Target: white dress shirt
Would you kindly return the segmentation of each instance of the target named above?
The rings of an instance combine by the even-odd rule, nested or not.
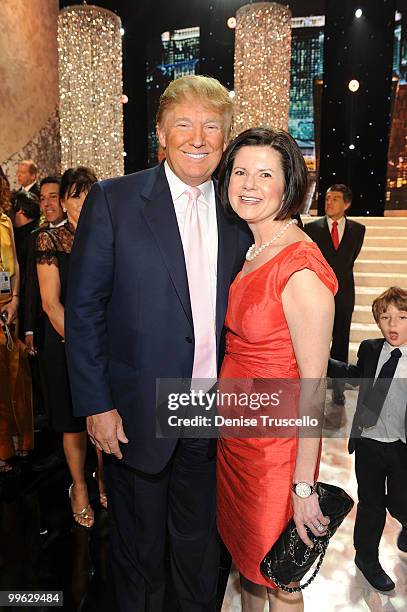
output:
[[[346,220],[345,215],[338,220],[337,221],[338,225],[337,227],[338,231],[339,243],[341,242],[345,230]],[[327,221],[330,234],[332,231],[333,221],[330,217],[326,216]]]
[[[28,192],[29,192],[29,190],[33,187],[36,182],[35,180],[34,182],[33,182],[25,187],[21,186],[20,188],[25,191]]]
[[[211,297],[213,309],[214,321],[214,325],[216,320],[217,269],[218,247],[218,235],[215,193],[213,180],[209,180],[198,186],[202,194],[198,199],[198,206],[199,216],[203,226],[208,254],[208,260],[210,268]],[[185,217],[189,198],[185,191],[190,187],[181,181],[170,168],[166,161],[164,167],[172,198],[181,238],[183,241],[183,232]]]
[[[377,422],[373,427],[363,428],[362,437],[369,438],[382,442],[393,442],[400,440],[406,443],[405,425],[405,421],[407,398],[407,345],[398,347],[402,353],[397,365],[394,376]],[[376,379],[383,365],[390,357],[391,351],[396,348],[385,341],[380,354],[375,375]]]

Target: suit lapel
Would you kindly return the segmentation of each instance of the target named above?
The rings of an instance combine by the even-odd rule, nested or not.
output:
[[[384,343],[384,339],[377,339],[374,343],[371,351],[367,355],[365,364],[364,373],[366,377],[374,379],[380,354]]]
[[[358,404],[362,405],[366,399],[372,388],[374,383],[375,375],[381,351],[384,343],[384,339],[376,339],[373,343],[371,350],[366,353],[366,357],[363,366],[363,377],[365,381],[364,389],[363,390],[363,396],[360,391],[360,400],[358,397]]]
[[[384,339],[371,340],[371,345],[370,350],[366,351],[363,361],[362,368],[362,377],[357,402],[357,406],[356,411],[352,425],[350,444],[350,453],[354,451],[354,443],[352,443],[352,438],[356,439],[360,436],[363,426],[363,414],[365,410],[365,403],[372,388],[379,358],[384,343]]]
[[[183,248],[171,195],[163,165],[161,165],[152,176],[151,182],[146,185],[141,194],[146,201],[143,211],[145,218],[162,254],[163,260],[186,315],[193,328],[192,314]],[[217,199],[216,206],[218,233],[217,287],[216,310],[216,335],[218,344],[222,331],[227,305],[229,288],[235,262],[237,245],[237,226],[233,219],[227,219]]]
[[[337,252],[346,247],[350,240],[352,231],[351,227],[346,217],[345,218],[345,223],[344,232],[342,238],[340,242],[339,247]]]
[[[216,332],[217,342],[219,342],[226,313],[230,283],[236,255],[237,241],[237,227],[233,220],[227,218],[224,213],[218,200],[216,204],[218,231],[218,250],[217,273],[217,290],[216,313]]]
[[[332,239],[328,224],[327,218],[325,215],[322,220],[322,228],[327,248],[331,251],[333,255],[334,255],[338,254],[333,245]]]
[[[163,260],[186,315],[193,328],[192,316],[186,268],[182,243],[170,190],[166,179],[163,165],[157,168],[156,180],[146,185],[141,195],[147,201],[143,211],[145,218],[162,254]]]

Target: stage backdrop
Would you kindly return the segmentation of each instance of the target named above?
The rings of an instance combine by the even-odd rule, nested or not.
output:
[[[0,15],[0,163],[10,180],[12,187],[16,187],[15,179],[16,167],[20,159],[31,158],[38,164],[41,176],[60,172],[60,155],[58,109],[59,100],[58,87],[57,21],[58,11],[58,0],[2,0]]]

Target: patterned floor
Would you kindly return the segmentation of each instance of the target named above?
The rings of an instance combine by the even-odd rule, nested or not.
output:
[[[354,565],[354,550],[352,541],[353,527],[356,509],[355,507],[331,542],[318,577],[304,592],[305,611],[320,612],[389,612],[407,612],[407,553],[401,553],[396,546],[396,541],[400,528],[400,524],[388,515],[385,529],[380,548],[380,559],[384,568],[396,582],[396,589],[388,595],[381,594],[373,589]],[[347,391],[346,421],[340,431],[335,433],[335,437],[324,437],[323,456],[320,473],[320,480],[341,486],[357,501],[356,480],[354,474],[354,456],[347,453],[347,442],[346,435],[350,425],[357,395],[357,391]],[[229,578],[222,612],[237,612],[241,611],[238,574],[232,571]],[[332,432],[327,431],[325,436],[331,436]]]

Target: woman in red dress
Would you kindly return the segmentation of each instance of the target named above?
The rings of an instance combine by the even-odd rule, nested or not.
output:
[[[334,294],[338,288],[336,278],[315,244],[297,227],[292,215],[299,212],[306,192],[307,171],[303,157],[295,141],[285,131],[266,128],[253,128],[242,133],[231,143],[225,152],[219,178],[219,191],[223,205],[248,224],[254,236],[254,244],[249,250],[242,270],[231,286],[225,326],[227,330],[226,353],[221,372],[221,388],[226,379],[245,379],[248,388],[255,379],[266,390],[269,379],[284,379],[283,386],[288,387],[287,379],[307,379],[306,392],[320,389],[318,382],[325,378],[334,316]],[[330,518],[323,516],[313,489],[318,471],[321,441],[318,433],[311,437],[301,437],[295,429],[288,434],[272,437],[221,437],[218,446],[218,526],[220,534],[241,576],[242,607],[245,612],[263,612],[267,596],[273,612],[300,612],[304,607],[301,593],[288,594],[278,589],[261,575],[259,565],[264,556],[276,541],[293,515],[300,536],[308,545],[312,544],[306,532],[306,525],[317,537],[325,533]],[[304,398],[301,390],[300,408],[304,409]],[[270,407],[268,415],[276,415],[276,409]],[[298,386],[300,381],[293,380],[291,387]]]

